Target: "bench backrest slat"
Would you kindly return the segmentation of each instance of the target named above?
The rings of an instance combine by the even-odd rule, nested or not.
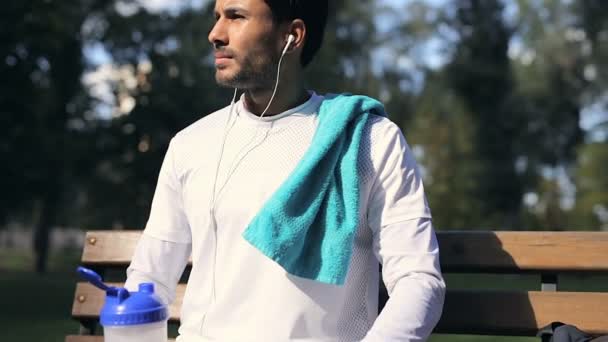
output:
[[[504,231],[498,232],[484,231],[450,232],[438,232],[438,238],[440,247],[441,261],[444,272],[462,272],[481,273],[504,272],[518,273],[522,271],[539,272],[554,271],[608,272],[608,233],[604,232],[520,232]]]
[[[479,231],[461,232],[443,231],[437,233],[440,246],[442,270],[447,273],[456,272],[482,273],[503,272],[519,273],[523,271],[538,272],[555,271],[608,272],[608,234],[604,232],[515,232],[503,231],[499,232]],[[83,264],[105,266],[119,266],[128,265],[142,231],[91,231],[87,233],[82,259]]]
[[[143,231],[122,231],[104,230],[102,231],[88,231],[85,238],[83,252],[81,260],[84,264],[91,265],[109,266],[113,265],[120,266],[128,265],[132,257],[137,243]]]

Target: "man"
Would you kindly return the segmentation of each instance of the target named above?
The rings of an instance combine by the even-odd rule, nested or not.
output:
[[[421,180],[412,153],[398,127],[384,116],[380,107],[367,97],[322,96],[303,87],[303,72],[321,45],[327,14],[327,0],[216,0],[215,7],[216,23],[208,37],[215,50],[216,82],[244,92],[239,101],[205,117],[177,134],[172,140],[161,169],[149,219],[128,271],[127,288],[135,289],[140,282],[153,281],[161,298],[171,303],[177,283],[190,255],[193,264],[183,301],[178,341],[424,341],[441,316],[445,287],[439,267],[439,252]],[[379,316],[377,312],[379,261],[383,266],[383,280],[391,297]],[[342,106],[353,103],[353,114],[339,130],[332,126],[342,118]],[[331,144],[323,140],[329,131],[336,138]],[[347,158],[356,156],[350,169]],[[314,159],[316,153],[325,153],[323,158]],[[310,223],[297,225],[309,217]],[[361,104],[373,103],[365,110]],[[296,207],[287,205],[298,200]]]

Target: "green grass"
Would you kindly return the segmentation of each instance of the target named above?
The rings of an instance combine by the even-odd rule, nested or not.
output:
[[[70,318],[71,306],[75,285],[76,278],[74,270],[78,261],[78,253],[67,251],[53,255],[50,259],[48,273],[41,275],[32,272],[32,256],[25,251],[10,251],[2,250],[0,254],[0,316],[0,341],[34,341],[47,342],[64,341],[65,335],[77,333],[79,324]]]

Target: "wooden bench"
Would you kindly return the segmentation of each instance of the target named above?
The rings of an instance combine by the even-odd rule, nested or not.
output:
[[[589,292],[579,290],[566,292],[558,290],[564,275],[596,275],[605,276],[608,272],[608,232],[534,232],[451,231],[438,233],[441,255],[442,270],[448,281],[448,289],[442,318],[434,332],[440,333],[457,334],[535,336],[540,328],[554,321],[566,322],[594,334],[608,334],[608,290]],[[81,263],[102,273],[109,269],[119,270],[123,278],[141,231],[91,231],[87,233]],[[66,342],[101,342],[103,337],[89,335],[94,333],[105,293],[86,283],[80,282],[76,284],[71,316],[81,323],[80,335],[66,336]],[[473,277],[477,274],[512,274],[532,277],[537,281],[532,289],[480,289],[478,280],[470,287],[452,288],[449,277],[454,273],[464,274],[460,278]],[[170,306],[170,323],[179,323],[179,311],[186,286],[181,282],[177,288],[176,301]],[[386,302],[386,291],[380,291],[380,307]]]

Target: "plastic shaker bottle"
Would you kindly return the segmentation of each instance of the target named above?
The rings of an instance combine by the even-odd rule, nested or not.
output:
[[[92,270],[82,267],[78,267],[77,272],[85,279],[102,290],[106,291],[105,303],[100,314],[100,322],[104,330],[104,342],[167,342],[167,328],[168,312],[166,307],[158,296],[154,294],[154,283],[140,283],[137,292],[130,292],[126,289],[109,286],[103,283],[100,276]]]

